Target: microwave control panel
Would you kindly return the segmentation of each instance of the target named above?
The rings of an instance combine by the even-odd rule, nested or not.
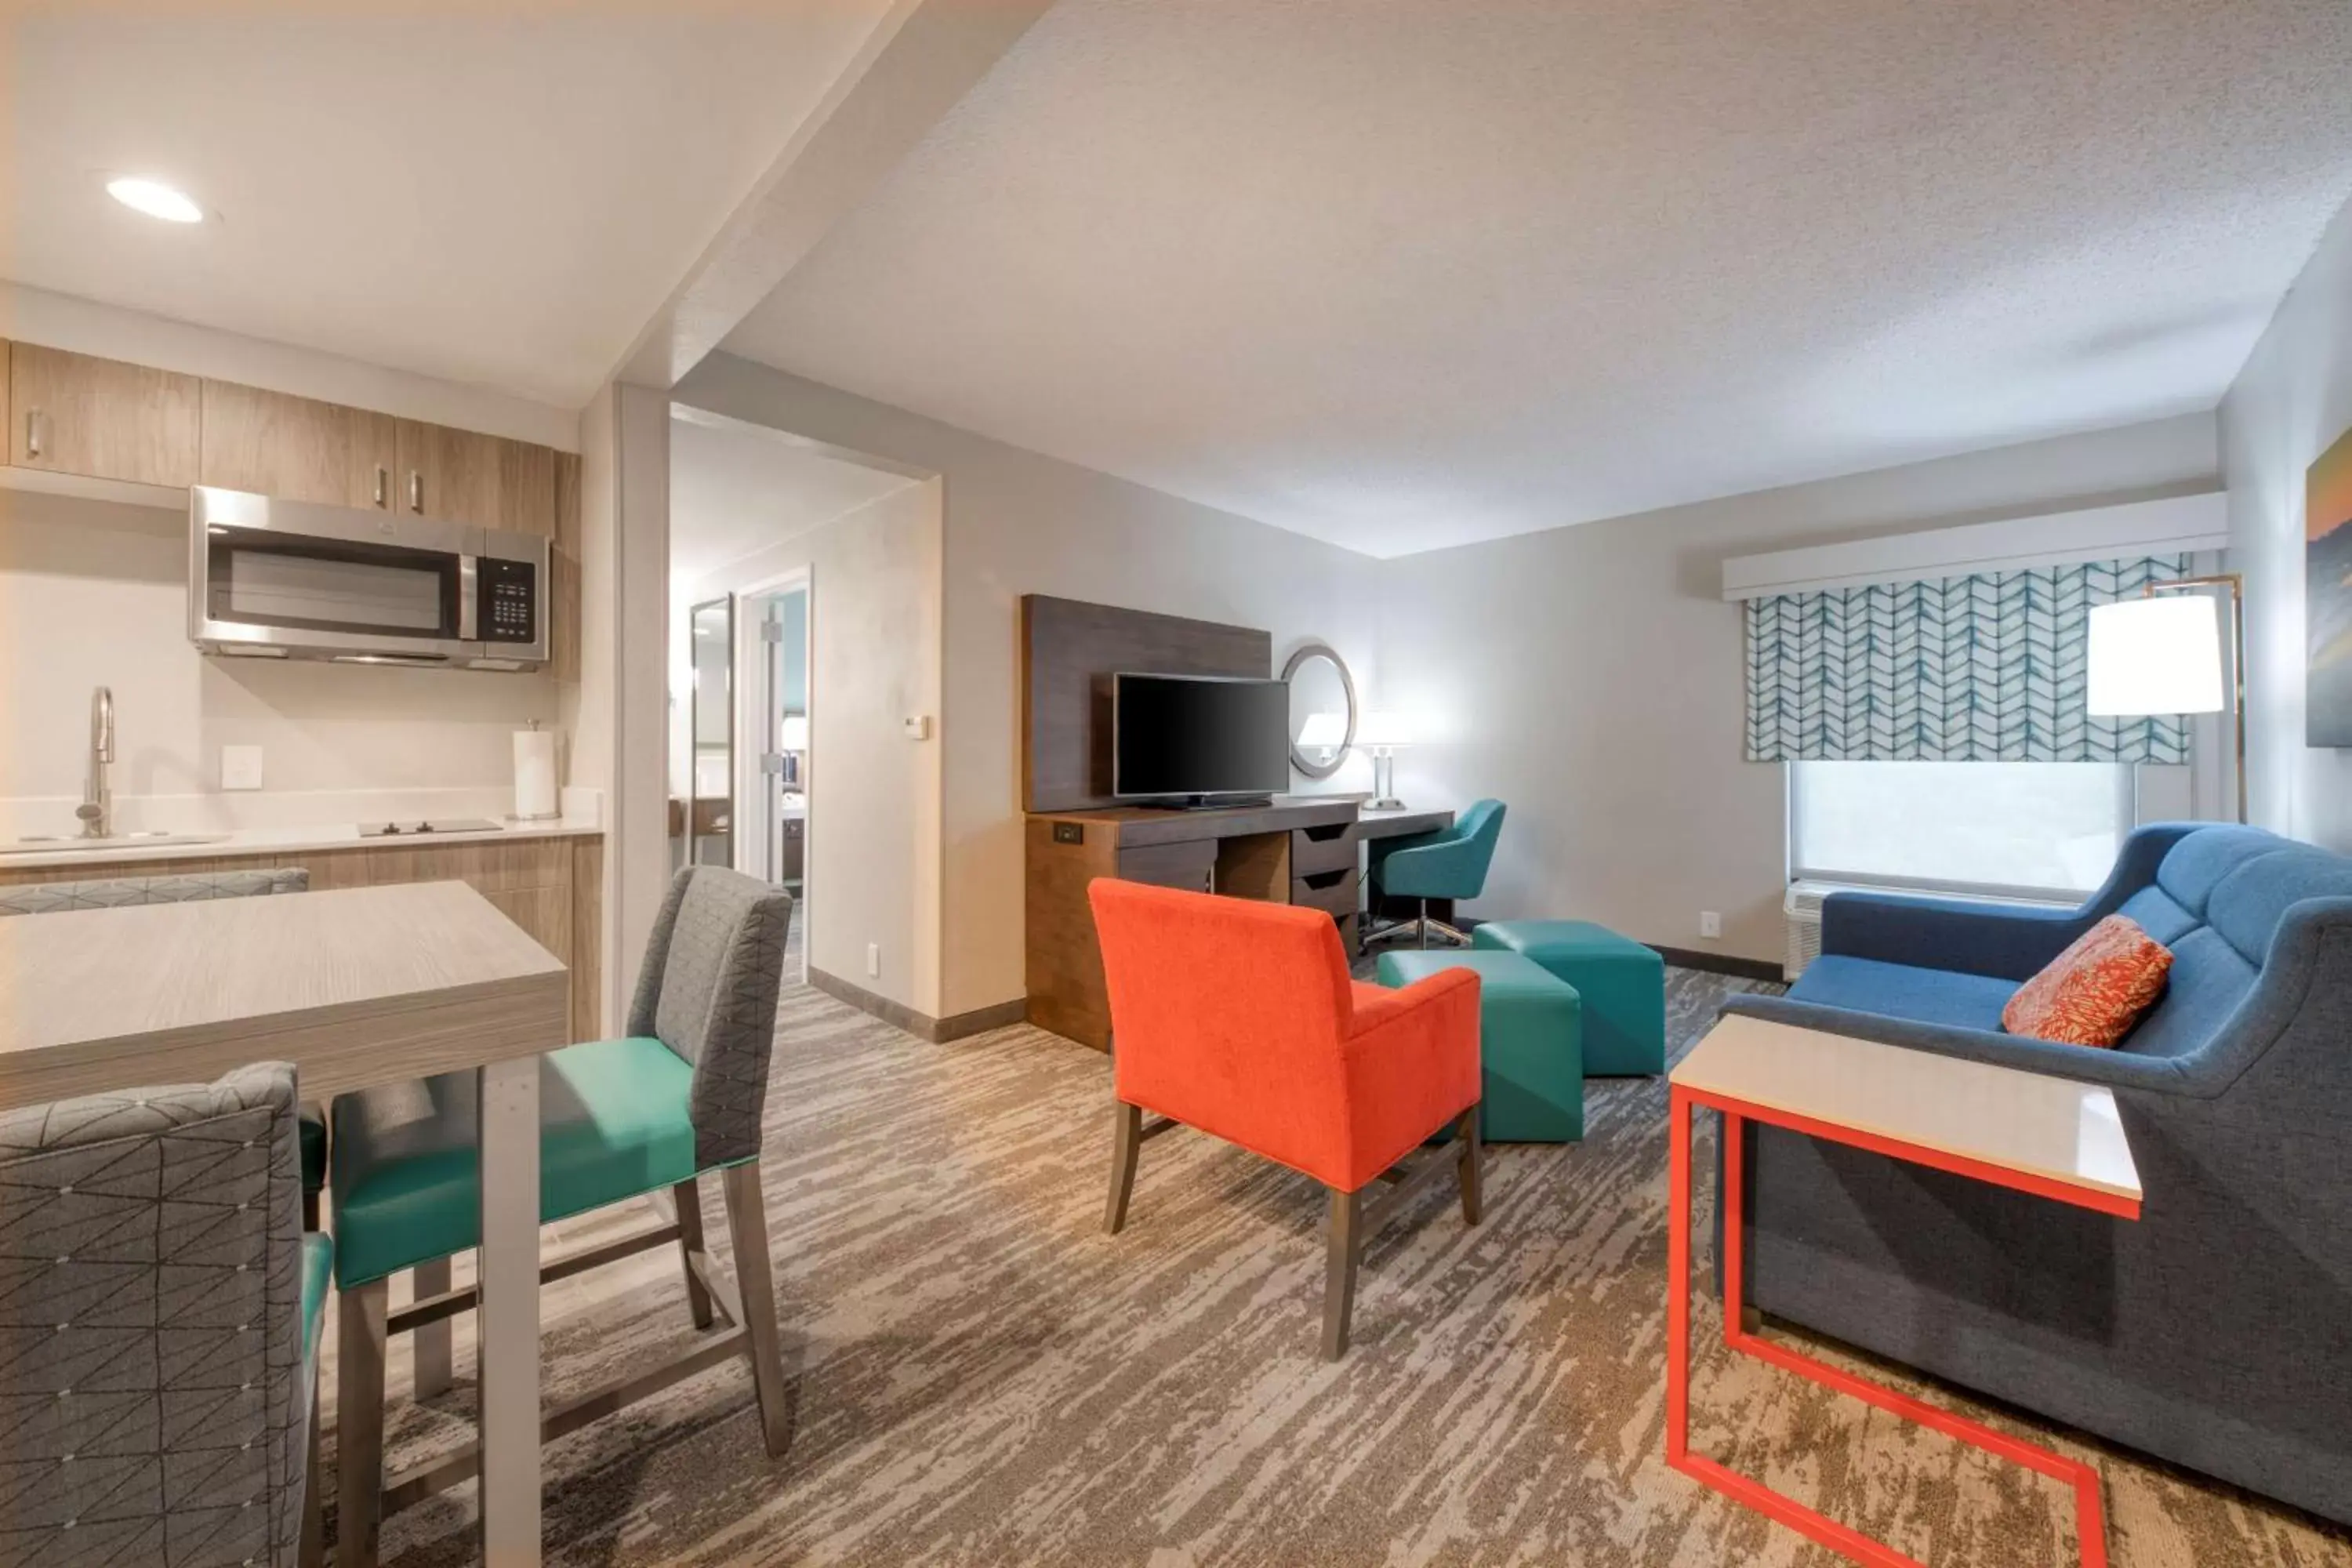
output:
[[[535,571],[531,563],[484,557],[478,563],[480,601],[478,634],[485,643],[531,644],[537,642]]]

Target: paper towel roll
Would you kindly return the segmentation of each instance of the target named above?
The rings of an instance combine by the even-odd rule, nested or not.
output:
[[[513,815],[517,820],[533,821],[557,818],[556,737],[552,731],[531,730],[513,732],[515,804]]]

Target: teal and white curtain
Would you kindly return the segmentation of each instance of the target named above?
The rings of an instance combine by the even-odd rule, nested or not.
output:
[[[2095,605],[2138,595],[2146,583],[2185,575],[2186,558],[2172,556],[2074,564],[1757,598],[1747,601],[1747,755],[1750,761],[1881,760],[2107,762],[2179,763],[2188,761],[2188,726],[2179,716],[2098,720],[2085,712],[2088,610]]]

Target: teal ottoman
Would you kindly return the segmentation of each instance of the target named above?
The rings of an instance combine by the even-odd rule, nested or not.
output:
[[[1448,969],[1470,969],[1481,977],[1480,1039],[1483,1077],[1480,1136],[1489,1142],[1562,1142],[1580,1140],[1583,1132],[1583,1080],[1578,992],[1532,961],[1507,952],[1400,950],[1382,953],[1377,963],[1379,983],[1395,989]]]
[[[1582,1066],[1588,1075],[1661,1075],[1665,1066],[1664,961],[1655,951],[1593,922],[1569,921],[1512,921],[1480,923],[1473,931],[1473,951],[1512,952],[1531,960],[1576,989],[1583,1004]]]

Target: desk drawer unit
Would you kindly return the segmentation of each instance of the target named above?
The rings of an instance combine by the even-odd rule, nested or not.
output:
[[[1359,900],[1359,875],[1353,866],[1339,870],[1293,876],[1291,903],[1323,910],[1342,926],[1343,933],[1352,938]]]
[[[1353,823],[1320,827],[1296,829],[1291,834],[1291,868],[1295,878],[1357,868],[1360,846]]]

